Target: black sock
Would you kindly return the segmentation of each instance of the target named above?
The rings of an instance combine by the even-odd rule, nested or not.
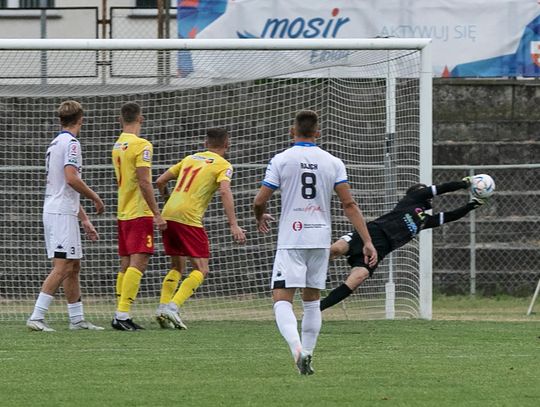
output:
[[[320,303],[320,307],[321,311],[322,311],[340,302],[349,296],[353,292],[344,282],[343,284],[331,291],[329,295],[323,299],[322,299]]]

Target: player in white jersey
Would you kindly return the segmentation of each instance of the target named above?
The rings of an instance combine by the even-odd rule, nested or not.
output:
[[[32,314],[25,324],[33,331],[55,331],[45,323],[45,315],[58,288],[62,285],[68,303],[69,327],[73,330],[85,329],[94,330],[104,330],[85,320],[81,298],[79,275],[82,254],[79,219],[88,237],[94,241],[98,239],[98,234],[80,203],[80,194],[93,201],[98,215],[104,211],[104,205],[101,199],[81,178],[82,160],[81,147],[77,138],[83,122],[83,109],[77,101],[69,100],[60,104],[57,112],[62,128],[60,132],[47,148],[46,159],[47,182],[43,212],[43,220],[47,253],[53,262],[53,268],[43,283]]]
[[[342,203],[344,212],[366,244],[363,252],[367,264],[376,265],[377,253],[371,241],[364,218],[350,191],[345,167],[342,161],[316,146],[315,140],[318,136],[318,116],[314,111],[304,110],[297,113],[292,131],[294,138],[294,145],[271,160],[261,187],[254,201],[254,211],[259,231],[267,234],[269,230],[269,221],[274,220],[266,211],[267,202],[275,190],[281,189],[281,212],[277,248],[271,282],[276,321],[280,332],[288,343],[300,374],[307,375],[314,373],[311,364],[312,355],[321,327],[320,290],[325,288],[331,238],[331,198],[334,190]],[[302,288],[303,314],[301,339],[298,330],[296,317],[293,311],[292,302],[297,288]]]

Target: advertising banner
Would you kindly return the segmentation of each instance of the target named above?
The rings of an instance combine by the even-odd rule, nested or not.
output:
[[[419,38],[433,38],[433,71],[435,76],[454,77],[540,77],[540,0],[334,0],[178,0],[178,34],[180,38],[372,38],[376,37]],[[178,62],[189,69],[189,53]]]

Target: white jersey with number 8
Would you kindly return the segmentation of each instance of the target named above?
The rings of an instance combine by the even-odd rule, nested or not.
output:
[[[274,156],[268,165],[263,183],[267,187],[274,189],[281,189],[281,214],[279,224],[278,249],[301,248],[329,248],[331,243],[331,199],[335,186],[348,180],[344,163],[339,159],[318,147],[314,143],[296,142],[294,146]]]

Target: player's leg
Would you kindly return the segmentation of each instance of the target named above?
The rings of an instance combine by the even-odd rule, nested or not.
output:
[[[190,257],[190,262],[192,266],[192,271],[182,282],[176,293],[171,301],[179,307],[182,306],[187,299],[192,296],[197,289],[203,282],[209,271],[209,258],[202,258]]]
[[[170,257],[171,263],[171,267],[168,273],[164,278],[162,285],[160,299],[160,305],[167,305],[172,299],[178,287],[180,281],[185,272],[186,266],[186,256],[181,256],[175,255]]]
[[[150,255],[154,252],[153,229],[153,217],[142,217],[136,219],[118,222],[119,226],[119,231],[118,235],[119,243],[119,252],[120,256],[129,256],[129,264],[122,279],[120,297],[112,324],[113,328],[120,330],[130,330],[143,329],[139,325],[135,324],[131,319],[130,315],[131,307],[137,296],[141,280],[149,261]]]
[[[320,290],[325,288],[330,250],[328,249],[310,249],[305,251],[307,269],[306,278],[306,287],[302,293],[303,307],[302,330],[302,336],[301,334],[303,353],[297,362],[301,374],[313,374],[314,372],[311,366],[311,360],[322,325],[322,317],[320,307]]]
[[[345,282],[333,290],[321,301],[320,306],[321,311],[322,311],[337,304],[345,299],[353,293],[370,275],[370,273],[366,266],[361,267],[353,267]]]
[[[170,255],[185,256],[189,257],[192,268],[191,272],[182,282],[166,308],[161,314],[171,322],[179,329],[188,329],[179,316],[179,309],[193,294],[202,283],[209,271],[208,263],[210,254],[208,237],[203,227],[196,227],[172,221],[168,221],[168,227],[164,234],[164,244],[166,253]]]
[[[129,314],[131,307],[137,296],[143,274],[147,267],[150,258],[150,254],[144,253],[134,253],[129,256],[129,265],[127,268],[123,278],[120,299],[118,305],[116,318],[122,320],[129,319]]]
[[[68,303],[67,305],[69,320],[69,328],[72,330],[104,330],[104,328],[93,324],[85,319],[83,305],[81,297],[80,278],[80,259],[72,260],[72,266],[63,282],[64,292]]]
[[[43,283],[32,313],[26,324],[31,330],[49,332],[54,330],[47,325],[45,321],[45,317],[50,305],[54,298],[55,293],[62,283],[67,274],[67,269],[70,265],[66,259],[53,259],[53,268]]]
[[[45,240],[48,258],[52,259],[52,269],[43,283],[34,308],[33,312],[27,321],[27,325],[30,329],[38,331],[54,331],[52,328],[48,327],[44,320],[49,307],[52,302],[54,295],[68,274],[69,270],[72,266],[72,262],[68,259],[68,255],[72,250],[72,236],[69,236],[70,229],[70,221],[77,223],[77,218],[73,217],[56,214],[50,214],[44,213],[43,220],[45,235]]]
[[[276,323],[279,330],[282,336],[288,344],[292,356],[295,361],[297,360],[302,351],[302,346],[299,332],[298,331],[298,322],[295,314],[293,310],[293,298],[297,288],[274,288],[272,291],[273,307]]]
[[[162,314],[167,308],[173,297],[177,289],[182,276],[185,272],[186,264],[186,257],[177,255],[170,256],[171,262],[171,267],[164,279],[162,283],[160,302],[156,311],[156,319],[161,328],[168,329],[174,329],[175,325],[166,318]]]
[[[298,330],[298,322],[295,314],[293,310],[293,302],[294,294],[297,288],[304,288],[306,283],[306,272],[307,268],[303,254],[304,250],[286,249],[278,249],[275,256],[272,274],[271,285],[273,300],[274,304],[273,308],[277,325],[281,334],[289,346],[290,352],[296,364],[303,351],[302,344]]]
[[[344,255],[349,251],[349,245],[348,241],[347,241],[342,238],[340,238],[330,246],[330,258],[331,260]]]
[[[117,275],[116,282],[115,290],[116,296],[116,300],[117,306],[118,306],[120,299],[122,290],[123,280],[126,271],[129,266],[130,260],[130,256],[128,255],[123,255],[125,256],[120,256],[120,270]]]

